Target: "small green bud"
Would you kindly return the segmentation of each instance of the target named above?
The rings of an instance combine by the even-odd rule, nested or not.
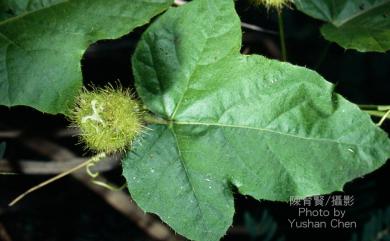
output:
[[[81,133],[80,138],[87,148],[99,152],[104,152],[109,153],[123,150],[130,146],[135,137],[143,130],[142,119],[142,114],[138,103],[133,98],[129,91],[125,91],[121,89],[116,90],[111,87],[106,88],[89,91],[83,90],[77,98],[75,107],[71,115],[71,120],[73,124],[80,128]]]

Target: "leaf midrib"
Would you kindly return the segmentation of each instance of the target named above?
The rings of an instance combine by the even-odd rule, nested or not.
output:
[[[180,163],[185,173],[185,175],[189,185],[190,186],[194,197],[196,201],[197,206],[200,213],[200,216],[203,217],[203,211],[198,197],[193,184],[188,170],[187,169],[186,163],[184,161],[184,157],[181,150],[178,138],[173,128],[171,128],[173,129],[167,128],[167,130],[170,129],[171,132],[176,144],[176,150],[177,148]],[[207,230],[207,228],[204,222],[201,222],[204,229],[205,230]]]
[[[169,118],[170,120],[174,120],[177,113],[188,91],[191,84],[191,80],[192,80],[194,74],[201,65],[199,64],[199,60],[202,59],[204,51],[207,46],[209,40],[214,38],[216,37],[211,37],[207,36],[203,45],[200,53],[197,60],[196,59],[196,63],[189,76],[184,90],[182,95],[177,103],[177,104]],[[214,64],[220,61],[227,56],[229,56],[233,53],[235,52],[235,48],[232,48],[231,51],[227,52],[226,55],[219,59],[215,62],[209,64]],[[214,21],[212,27],[212,31],[214,30],[216,25],[216,21]],[[221,15],[217,15],[215,18],[217,19],[221,17]],[[225,31],[224,34],[228,32],[229,31]]]
[[[372,6],[365,9],[356,13],[345,19],[339,22],[331,22],[337,27],[341,27],[341,26],[346,24],[351,21],[367,13],[385,5],[390,3],[390,0],[386,1],[385,1],[378,4],[372,5]]]
[[[243,125],[226,124],[220,123],[201,122],[191,121],[172,121],[172,124],[181,125],[191,125],[206,126],[210,126],[226,128],[235,128],[242,129],[253,130],[261,132],[266,132],[284,136],[300,139],[312,141],[325,142],[330,142],[334,144],[346,145],[351,146],[358,146],[363,147],[372,148],[371,146],[361,145],[360,145],[353,143],[349,143],[337,141],[332,139],[320,138],[312,138],[291,134],[282,132],[274,130],[264,128],[247,126]]]

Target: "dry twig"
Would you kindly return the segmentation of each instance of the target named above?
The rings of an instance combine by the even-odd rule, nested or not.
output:
[[[12,241],[12,240],[10,236],[3,225],[0,222],[0,241]]]

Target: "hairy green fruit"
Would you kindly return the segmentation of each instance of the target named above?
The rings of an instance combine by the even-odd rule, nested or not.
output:
[[[71,118],[73,124],[80,128],[81,134],[81,139],[85,144],[87,148],[99,152],[111,152],[124,150],[130,145],[135,137],[140,133],[143,128],[142,123],[142,113],[137,102],[132,97],[129,91],[125,91],[121,89],[116,90],[109,86],[108,88],[91,91],[84,91],[78,96],[75,107],[72,113]]]

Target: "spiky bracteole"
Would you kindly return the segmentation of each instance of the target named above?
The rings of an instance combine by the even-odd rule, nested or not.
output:
[[[290,2],[292,1],[290,0],[249,0],[255,5],[264,5],[268,9],[274,8],[275,9],[280,10],[286,5]]]
[[[121,88],[116,89],[110,86],[102,89],[96,89],[91,91],[83,90],[77,98],[75,107],[71,114],[71,120],[73,124],[80,128],[81,133],[80,138],[87,148],[99,152],[104,152],[109,153],[124,150],[129,147],[136,136],[143,130],[142,119],[142,112],[139,105],[130,92]]]

